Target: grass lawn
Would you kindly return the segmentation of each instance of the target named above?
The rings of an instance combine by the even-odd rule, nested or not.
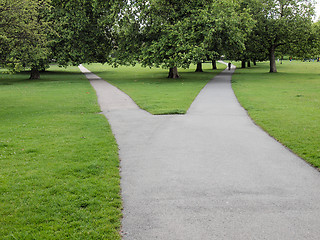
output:
[[[107,65],[96,64],[84,65],[87,68],[109,82],[128,94],[139,106],[141,108],[153,114],[185,114],[193,101],[200,91],[206,84],[210,80],[218,73],[225,69],[225,65],[218,63],[217,66],[219,70],[211,70],[211,63],[205,63],[203,66],[204,73],[195,73],[195,67],[193,66],[189,69],[179,69],[180,79],[167,79],[168,70],[164,69],[154,68],[131,67],[121,66],[117,68],[113,68]]]
[[[97,104],[95,92],[83,75],[79,72],[78,68],[59,69],[54,66],[50,72],[43,73],[40,80],[28,80],[28,74],[23,73],[11,75],[0,74],[0,160],[1,164],[0,173],[0,239],[119,239],[121,212],[119,165],[117,146],[107,121],[104,116],[97,114],[100,110]]]
[[[249,69],[237,69],[236,73],[233,77],[233,88],[240,102],[248,112],[255,122],[259,125],[275,138],[289,148],[298,155],[316,167],[320,168],[320,63],[315,62],[305,63],[298,61],[290,62],[285,60],[283,65],[278,64],[278,73],[274,74],[268,73],[269,69],[269,63],[258,63],[258,65]]]

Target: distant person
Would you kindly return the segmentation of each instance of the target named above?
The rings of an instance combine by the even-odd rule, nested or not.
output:
[[[232,69],[231,68],[231,62],[229,62],[228,65],[228,70]]]

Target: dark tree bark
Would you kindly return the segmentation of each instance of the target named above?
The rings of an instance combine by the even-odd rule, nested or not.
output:
[[[242,60],[241,63],[241,68],[246,68],[246,61]]]
[[[168,78],[172,78],[173,76],[173,68],[169,68]]]
[[[251,66],[251,62],[249,60],[247,63],[247,67],[250,68]]]
[[[197,63],[197,67],[195,72],[203,72],[202,65],[201,61],[200,63]]]
[[[216,60],[212,60],[212,68],[213,70],[217,69]]]
[[[276,65],[275,54],[275,47],[273,46],[269,49],[269,53],[270,67],[270,73],[276,73],[277,71]]]
[[[172,67],[174,68],[170,68],[169,71],[168,78],[172,78],[177,79],[175,78],[180,78],[180,76],[179,76],[177,67]]]
[[[253,63],[255,67],[256,65],[256,60],[253,60]]]
[[[40,73],[38,69],[36,68],[32,68],[30,74],[30,78],[28,79],[40,79]]]

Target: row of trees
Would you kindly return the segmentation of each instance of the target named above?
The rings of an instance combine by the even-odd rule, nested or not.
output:
[[[31,74],[30,78],[39,78],[41,70],[47,68],[49,63],[56,62],[61,66],[76,65],[87,62],[99,62],[104,63],[108,61],[109,53],[113,50],[114,46],[115,33],[113,27],[117,21],[118,15],[125,1],[119,0],[108,1],[100,0],[0,0],[0,66],[6,67],[13,71],[19,71],[25,68],[31,68]]]
[[[277,54],[291,54],[297,56],[305,56],[309,54],[319,54],[319,42],[320,24],[312,22],[314,11],[314,2],[310,0],[199,0],[115,0],[111,1],[101,0],[0,0],[0,65],[14,71],[18,71],[27,67],[32,69],[30,78],[40,78],[39,72],[47,67],[52,60],[62,66],[93,62],[110,63],[114,65],[140,63],[144,66],[169,68],[169,78],[179,78],[177,67],[188,68],[190,64],[197,64],[197,71],[202,71],[201,65],[202,61],[212,61],[214,68],[216,60],[222,55],[234,60],[253,61],[270,60],[270,72],[276,72],[275,58]]]

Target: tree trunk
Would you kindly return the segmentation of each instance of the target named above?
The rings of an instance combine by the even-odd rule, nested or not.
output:
[[[180,78],[180,76],[179,76],[177,67],[174,67],[173,70],[173,77],[171,78],[177,79],[175,78]]]
[[[241,68],[246,68],[246,61],[241,61]]]
[[[173,68],[169,68],[168,78],[173,78]]]
[[[30,78],[28,79],[40,79],[40,73],[38,69],[36,68],[32,68],[30,74]]]
[[[255,67],[256,65],[256,60],[253,60],[253,63]]]
[[[270,73],[276,73],[277,71],[276,65],[275,54],[275,50],[274,46],[272,46],[269,51],[270,68]]]
[[[250,68],[251,66],[251,62],[249,60],[247,63],[247,67]]]
[[[213,70],[217,69],[216,60],[212,60],[212,68]]]
[[[175,78],[180,78],[180,76],[179,76],[177,67],[174,67],[169,69],[169,73],[168,78],[172,78],[177,79]]]
[[[201,63],[197,63],[197,67],[195,72],[203,72],[202,67],[202,63],[200,62]]]

